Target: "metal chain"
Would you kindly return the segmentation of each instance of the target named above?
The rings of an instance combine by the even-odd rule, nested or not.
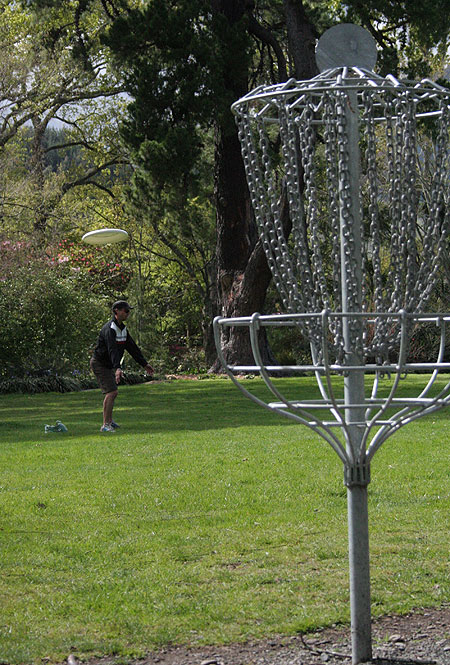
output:
[[[404,281],[402,257],[403,253],[404,233],[404,229],[402,226],[402,211],[401,202],[402,194],[401,190],[402,186],[402,172],[401,149],[403,142],[403,125],[401,121],[402,113],[402,102],[401,97],[394,100],[394,124],[392,136],[393,170],[393,177],[390,195],[389,208],[391,212],[391,224],[390,231],[391,235],[389,283],[388,292],[391,294],[389,311],[399,311],[402,307],[402,300],[401,295]]]
[[[301,292],[297,288],[296,297],[291,299],[289,311],[296,311],[296,300],[302,300],[302,311],[309,311],[315,304],[313,298],[313,280],[309,266],[308,250],[301,232],[305,225],[303,203],[300,188],[301,178],[299,161],[300,157],[297,145],[295,120],[284,105],[280,110],[280,128],[281,148],[284,160],[285,172],[285,177],[290,217],[292,225],[292,233],[295,247],[294,258],[296,265],[295,271],[298,276],[298,262],[303,266],[303,273],[301,277]]]
[[[449,237],[450,195],[450,153],[448,145],[450,126],[450,105],[441,99],[439,107],[441,115],[438,133],[435,146],[435,156],[434,173],[432,181],[429,211],[429,221],[427,225],[429,232],[425,235],[422,252],[424,261],[419,270],[417,285],[420,297],[416,305],[415,311],[423,311],[428,302],[436,281],[444,250],[447,246]]]
[[[249,189],[258,229],[269,266],[277,289],[280,294],[285,310],[293,312],[312,311],[315,306],[306,281],[300,289],[284,235],[280,212],[278,191],[274,178],[269,151],[269,142],[263,120],[250,123],[247,116],[237,118],[238,131]],[[298,174],[293,167],[292,151],[285,155],[285,163],[289,166],[286,170],[286,180],[289,184],[288,190],[291,215],[293,211],[297,211],[295,226],[298,230],[302,225],[301,208],[297,202],[301,200]],[[303,323],[299,324],[303,333],[319,349],[321,345],[321,336],[319,326],[313,320],[309,327]],[[308,265],[307,247],[303,248],[304,265]],[[294,125],[291,121],[289,125],[291,135]],[[302,295],[302,289],[306,294],[306,300]],[[289,126],[284,123],[284,130]]]
[[[335,100],[329,93],[324,96],[324,129],[326,172],[326,182],[328,198],[328,205],[332,244],[331,252],[334,307],[335,311],[342,311],[340,243],[339,200],[338,146]],[[344,353],[343,320],[339,318],[330,323],[330,329],[334,336],[337,361],[343,363]]]
[[[416,128],[415,105],[408,91],[404,98],[404,139],[402,153],[403,174],[402,211],[404,217],[405,235],[405,279],[404,310],[412,310],[418,267],[416,240],[417,202],[416,181]]]
[[[270,203],[268,199],[268,188],[265,182],[264,172],[259,153],[256,148],[251,124],[246,120],[247,116],[237,118],[238,132],[248,185],[256,222],[268,263],[274,278],[275,284],[282,298],[285,307],[289,307],[289,300],[287,292],[278,264],[272,241],[275,237],[271,220]]]
[[[292,263],[287,248],[281,216],[281,203],[280,188],[276,180],[277,174],[271,163],[269,141],[263,121],[258,119],[257,124],[263,169],[265,186],[267,191],[270,209],[261,221],[262,226],[274,257],[275,269],[274,280],[279,283],[284,295],[285,305],[290,309],[292,304],[297,307],[302,305],[295,296],[297,291]]]
[[[326,282],[325,273],[320,244],[320,237],[319,218],[317,198],[316,173],[314,158],[315,154],[317,137],[313,124],[314,114],[312,104],[308,99],[298,124],[302,162],[304,170],[305,188],[306,223],[310,233],[312,269],[314,280],[316,302],[320,305],[320,309],[328,309],[331,303]]]
[[[336,107],[338,154],[340,218],[343,263],[341,279],[347,279],[347,305],[349,313],[361,311],[359,286],[356,274],[357,267],[355,261],[355,245],[353,229],[355,222],[352,214],[351,185],[350,179],[348,135],[346,117],[346,106],[350,103],[346,92],[337,92],[336,97]],[[350,335],[349,343],[351,347],[360,358],[363,354],[363,342],[360,322],[351,317],[348,322]]]
[[[294,251],[294,256],[296,260],[296,271],[302,294],[303,311],[317,311],[317,302],[314,290],[314,279],[311,267],[311,258],[307,241],[305,213],[303,205],[303,198],[301,190],[302,180],[300,169],[301,156],[300,151],[300,139],[297,131],[297,121],[293,112],[285,106],[280,109],[280,133],[282,153],[284,158],[285,170],[285,176],[292,227],[292,236]],[[300,326],[314,347],[316,357],[320,356],[322,347],[320,325],[313,319],[307,324],[301,321]],[[291,303],[291,311],[295,311],[295,304]]]
[[[363,239],[363,284],[358,284],[353,227],[348,136],[346,116],[347,92],[337,85],[319,96],[305,93],[300,104],[282,98],[265,102],[260,113],[254,113],[248,102],[245,112],[238,115],[237,120],[244,164],[257,226],[270,268],[285,309],[289,312],[319,312],[324,309],[342,311],[341,281],[346,278],[347,308],[351,311],[393,312],[392,318],[377,317],[369,330],[364,330],[356,320],[349,321],[350,339],[353,349],[383,362],[398,344],[400,331],[397,314],[401,309],[422,313],[429,300],[449,238],[450,200],[448,135],[450,127],[450,100],[444,96],[440,103],[433,175],[430,191],[426,197],[418,195],[418,166],[416,116],[417,97],[412,91],[390,87],[375,92],[368,86],[362,90],[360,122],[364,132],[364,175],[360,193],[365,196],[368,237]],[[344,351],[342,318],[328,317],[330,343],[338,362],[342,362]],[[315,357],[320,360],[323,336],[318,319],[313,317],[299,325],[315,349]],[[274,121],[278,123],[282,162],[276,166],[271,159]],[[389,213],[390,246],[382,243],[381,214]],[[381,111],[385,127],[385,151],[379,149],[376,126]],[[286,200],[292,225],[289,243],[282,229]],[[321,193],[318,173],[325,158],[325,190]],[[324,126],[324,151],[318,139],[316,124]],[[387,187],[381,185],[383,172]]]
[[[369,235],[370,241],[366,252],[371,258],[373,293],[373,303],[367,305],[367,310],[380,312],[385,310],[385,302],[383,292],[383,280],[381,254],[381,238],[379,212],[379,192],[377,172],[377,144],[375,130],[374,96],[368,91],[364,91],[362,96],[363,104],[363,119],[367,144],[366,153],[368,192]],[[384,318],[377,318],[374,324],[372,334],[372,339],[365,338],[365,347],[370,345],[375,356],[380,364],[388,355],[387,328],[388,324]],[[388,150],[392,150],[392,146],[388,144]],[[366,279],[368,279],[367,270],[365,271]]]

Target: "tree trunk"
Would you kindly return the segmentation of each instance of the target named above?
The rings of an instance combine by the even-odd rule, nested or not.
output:
[[[272,278],[254,221],[237,131],[234,125],[225,124],[216,126],[215,167],[215,192],[217,235],[216,257],[217,261],[219,311],[223,317],[249,316],[256,312],[263,313],[267,289]],[[301,0],[285,0],[286,23],[289,43],[296,71],[299,70],[303,78],[311,78],[317,71],[312,49],[314,44],[314,30],[306,16]],[[227,364],[245,365],[254,364],[247,328],[225,328],[221,342]],[[243,0],[213,0],[212,7],[225,15],[231,24],[240,19],[252,4]],[[227,85],[234,101],[247,92],[247,72],[242,71],[240,80],[229,78]],[[274,360],[264,333],[260,336],[260,345],[263,361],[272,364]],[[289,218],[288,211],[285,205],[285,225],[288,236]],[[221,370],[217,360],[211,371]]]
[[[295,77],[299,80],[307,80],[319,73],[315,58],[315,41],[318,35],[313,25],[309,20],[307,16],[303,5],[302,0],[284,0],[284,5],[289,48],[293,60],[295,72]]]
[[[252,212],[249,194],[237,131],[235,124],[226,120],[216,126],[215,161],[215,195],[217,234],[216,256],[219,311],[224,317],[246,316],[263,309],[266,292],[271,276],[262,247],[258,243],[258,236]],[[253,364],[253,356],[250,345],[248,330],[240,328],[226,328],[221,342],[225,357],[230,364]],[[245,0],[213,0],[213,8],[225,15],[231,25],[242,18],[249,4]],[[239,79],[230,76],[226,82],[232,101],[237,99],[247,92],[247,71],[241,71]],[[266,360],[270,355],[265,337],[263,343],[263,353]],[[213,371],[219,371],[220,367],[217,361],[213,367]]]
[[[213,320],[218,313],[217,278],[216,262],[215,259],[207,269],[209,280],[208,296],[204,299],[203,318],[202,327],[203,347],[205,354],[205,358],[206,364],[210,367],[214,366],[217,356],[213,328]]]

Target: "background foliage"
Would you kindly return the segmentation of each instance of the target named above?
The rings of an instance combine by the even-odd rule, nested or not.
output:
[[[370,30],[379,47],[379,71],[414,77],[429,75],[438,79],[445,70],[449,22],[444,0],[394,3],[376,0],[367,3],[318,0],[234,3],[241,13],[236,21],[229,13],[232,3],[205,0],[166,2],[159,0],[91,0],[81,3],[48,0],[0,1],[0,246],[2,265],[0,289],[6,309],[7,340],[0,350],[2,380],[45,373],[84,372],[89,350],[113,300],[125,296],[136,305],[130,327],[145,353],[161,373],[205,371],[214,358],[210,325],[212,317],[220,310],[216,210],[227,204],[217,186],[217,126],[225,133],[235,131],[229,107],[234,98],[232,83],[243,79],[250,88],[262,81],[276,82],[295,73],[296,58],[287,23],[287,7],[294,7],[316,37],[338,21],[355,21]],[[129,245],[91,251],[79,243],[83,232],[107,226],[127,229],[131,238]],[[277,356],[299,360],[305,350],[301,340],[271,339]],[[448,267],[444,269],[436,304],[448,308]],[[256,238],[249,224],[249,239],[230,229],[231,250]],[[434,342],[428,333],[416,341],[418,355],[427,356]],[[278,297],[270,290],[265,303],[266,311],[277,311]],[[237,270],[230,293],[231,299],[242,276]]]

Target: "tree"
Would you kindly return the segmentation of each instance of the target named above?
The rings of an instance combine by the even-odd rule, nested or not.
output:
[[[435,1],[393,3],[380,0],[369,3],[286,0],[268,3],[245,0],[198,0],[192,3],[181,0],[169,4],[155,0],[123,15],[113,24],[108,41],[122,67],[133,98],[125,135],[139,164],[141,183],[147,178],[147,187],[186,187],[186,182],[196,182],[193,176],[201,151],[201,130],[213,124],[215,129],[215,164],[214,201],[217,231],[216,257],[217,265],[218,309],[224,316],[240,316],[263,310],[270,273],[254,226],[237,136],[229,105],[260,80],[278,82],[293,76],[307,80],[317,73],[314,57],[315,41],[321,31],[336,21],[336,17],[365,25],[375,37],[384,55],[383,68],[396,64],[408,73],[423,71],[427,63],[424,51],[431,43],[440,45],[441,51],[447,38],[448,17],[438,25],[432,18],[436,12]],[[228,329],[228,338],[223,340],[225,355],[230,362],[247,362],[252,358],[248,343],[238,330]],[[146,195],[139,182],[134,182],[141,193],[140,205],[145,205]]]
[[[12,1],[2,3],[0,19],[0,44],[2,52],[2,62],[0,66],[0,159],[4,162],[10,142],[28,138],[28,159],[20,201],[9,192],[2,190],[3,209],[26,205],[32,230],[43,240],[49,223],[62,199],[75,187],[90,185],[113,195],[102,175],[115,165],[124,162],[123,152],[116,139],[117,133],[106,131],[115,116],[117,122],[120,103],[108,104],[108,100],[119,95],[121,91],[120,79],[111,72],[98,38],[100,27],[96,22],[102,14],[84,15],[83,30],[98,37],[92,40],[89,67],[84,67],[74,56],[74,48],[70,41],[68,5],[59,2],[57,8],[46,11],[45,21],[40,20],[30,9]],[[77,168],[67,169],[63,179],[61,170],[50,179],[47,169],[47,154],[57,150],[71,149],[78,145],[83,155]],[[55,121],[66,130],[60,143],[47,144],[48,129]],[[26,202],[23,195],[26,191]]]
[[[133,98],[123,136],[133,151],[133,162],[137,165],[134,194],[141,207],[152,217],[152,191],[164,193],[165,200],[178,201],[174,209],[185,211],[183,198],[196,193],[198,185],[198,166],[201,155],[205,130],[213,125],[215,138],[214,195],[217,235],[216,254],[217,268],[218,310],[227,315],[245,315],[263,307],[270,274],[254,223],[236,129],[230,110],[231,103],[247,91],[250,76],[255,79],[275,53],[275,60],[270,63],[272,73],[277,81],[286,76],[288,68],[299,76],[310,77],[316,73],[313,57],[314,31],[301,3],[287,0],[270,14],[267,8],[262,9],[259,16],[253,10],[253,4],[245,0],[231,1],[182,0],[170,6],[160,0],[154,0],[142,8],[131,10],[117,19],[110,30],[108,41],[125,73],[126,84]],[[234,332],[225,343],[228,358],[249,361],[250,351],[243,338]],[[268,26],[269,18],[276,24],[284,16],[288,38],[293,46],[291,59]],[[305,37],[300,46],[293,37],[299,27]]]
[[[316,72],[313,54],[315,40],[324,29],[339,20],[353,20],[369,28],[383,52],[382,67],[397,73],[397,66],[404,72],[424,71],[430,62],[423,50],[433,43],[441,53],[448,38],[448,19],[443,0],[396,2],[376,0],[366,3],[317,0],[276,0],[271,2],[247,0],[152,0],[142,3],[109,0],[102,4],[111,25],[105,41],[113,51],[116,64],[124,74],[125,85],[132,97],[123,136],[131,152],[134,169],[134,188],[132,199],[159,238],[187,267],[190,250],[180,232],[188,218],[187,205],[199,192],[199,168],[210,130],[214,128],[214,205],[216,212],[217,242],[216,246],[218,310],[226,315],[246,315],[263,308],[270,275],[254,224],[236,132],[230,110],[231,103],[259,81],[280,82],[288,77],[311,78]],[[230,330],[229,338],[223,340],[228,361],[249,362],[249,347],[237,331]],[[75,32],[77,48],[84,60],[89,54],[89,45],[78,28]],[[86,1],[77,4],[75,27],[81,16],[98,3]],[[178,241],[175,245],[167,230],[169,222],[177,231]],[[40,4],[57,5],[50,0],[40,0]],[[287,234],[289,222],[286,214]]]
[[[398,1],[384,0],[351,0],[343,2],[339,0],[332,3],[339,20],[358,23],[369,30],[380,48],[378,69],[383,76],[389,73],[400,74],[411,79],[424,77],[429,74],[434,62],[441,60],[446,54],[450,40],[450,20],[447,0],[402,0]]]
[[[226,317],[247,316],[256,311],[263,312],[267,290],[271,277],[262,245],[258,239],[250,206],[249,197],[237,134],[225,115],[225,121],[217,124],[216,155],[216,185],[218,282],[221,310]],[[283,48],[273,29],[267,27],[267,10],[258,16],[254,13],[248,15],[247,28],[249,35],[258,40],[260,55],[259,69],[263,66],[264,49],[273,51],[277,59],[277,67],[273,74],[277,82],[287,79],[290,74],[300,79],[312,78],[317,72],[314,56],[314,48],[316,32],[301,3],[294,0],[284,0],[285,39]],[[224,354],[228,362],[246,364],[252,361],[252,355],[248,335],[237,329],[227,329],[228,338],[223,339]],[[235,73],[225,60],[224,83],[232,102],[245,93],[249,70]],[[232,29],[236,16],[230,11],[230,3],[222,2],[218,8]],[[263,360],[270,360],[270,351],[262,339]],[[241,3],[242,12],[248,10],[247,3]],[[227,44],[222,42],[222,51],[228,53]],[[241,240],[236,244],[235,237]]]
[[[196,195],[184,198],[176,204],[161,191],[149,189],[144,208],[140,204],[142,197],[142,190],[133,189],[130,198],[129,228],[132,232],[132,244],[136,257],[136,271],[133,283],[136,288],[136,296],[143,306],[149,295],[152,299],[154,291],[158,290],[163,280],[174,286],[174,280],[168,276],[175,273],[181,285],[174,290],[191,291],[189,298],[202,313],[199,329],[203,349],[208,357],[213,358],[215,354],[210,333],[210,323],[215,313],[214,234],[214,223],[210,198],[206,190],[200,187]],[[143,292],[143,266],[156,279],[155,286],[147,281],[147,293]],[[195,335],[190,337],[197,340],[200,335]],[[188,319],[188,310],[184,311]],[[155,272],[155,266],[159,272]]]

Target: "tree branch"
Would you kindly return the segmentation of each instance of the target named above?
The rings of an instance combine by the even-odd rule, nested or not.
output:
[[[94,148],[85,141],[73,141],[60,144],[56,144],[45,148],[43,152],[47,153],[53,150],[65,149],[66,148],[78,146],[82,146],[89,150],[94,150]]]
[[[120,164],[125,164],[129,163],[125,160],[114,159],[98,167],[93,168],[82,177],[69,183],[65,183],[62,188],[62,196],[71,189],[78,186],[93,185],[109,194],[113,199],[115,196],[111,190],[102,184],[92,180],[92,178],[110,166]]]
[[[249,32],[264,43],[272,47],[276,55],[279,73],[279,81],[282,82],[287,80],[288,76],[286,60],[284,54],[280,45],[271,32],[259,23],[253,15],[249,14],[249,21],[248,26]]]

